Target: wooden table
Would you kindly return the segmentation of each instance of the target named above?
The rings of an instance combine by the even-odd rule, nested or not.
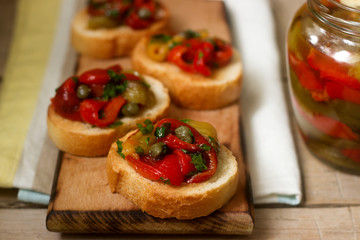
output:
[[[182,235],[178,236],[166,235],[98,235],[76,234],[63,234],[46,231],[45,222],[47,207],[17,201],[17,189],[0,189],[0,239],[118,239],[183,239],[192,238],[207,239],[211,238],[218,239],[274,239],[278,240],[285,239],[334,239],[339,240],[360,239],[360,176],[351,175],[335,170],[314,158],[304,147],[303,143],[297,134],[295,134],[299,151],[304,197],[303,203],[299,206],[293,207],[281,205],[255,205],[255,226],[252,236],[238,236]],[[3,73],[3,66],[10,37],[14,8],[16,1],[8,1],[0,0],[0,22],[6,19],[7,25],[0,25],[0,78]],[[274,6],[279,6],[282,0],[273,0]],[[298,3],[303,1],[297,0]]]

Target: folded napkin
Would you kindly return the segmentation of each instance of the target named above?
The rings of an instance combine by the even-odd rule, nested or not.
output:
[[[241,100],[243,128],[245,139],[245,148],[246,159],[249,165],[254,199],[255,204],[274,203],[281,203],[295,205],[300,203],[302,195],[301,188],[301,182],[295,146],[291,130],[285,95],[281,75],[281,66],[278,48],[276,42],[276,30],[270,5],[268,0],[225,0],[226,7],[232,27],[235,45],[239,48],[242,54],[244,70],[242,96]]]
[[[14,187],[19,188],[18,198],[24,201],[47,204],[48,202],[59,152],[48,138],[46,131],[46,120],[47,108],[56,88],[66,76],[73,74],[76,61],[76,54],[70,47],[70,24],[75,12],[83,2],[68,0],[55,0],[51,1],[41,0],[19,0],[17,7],[15,32],[8,62],[5,71],[0,102],[0,162],[2,166],[0,170],[0,187]]]
[[[76,63],[76,53],[70,46],[70,26],[74,15],[83,3],[83,2],[68,0],[61,0],[59,10],[59,16],[57,20],[55,35],[48,61],[44,74],[42,87],[40,90],[39,97],[25,142],[22,154],[14,180],[14,186],[20,188],[18,195],[18,199],[29,202],[45,204],[49,203],[49,195],[51,191],[52,183],[59,153],[59,151],[49,138],[48,139],[46,124],[47,108],[50,103],[50,98],[54,96],[54,91],[64,79],[73,74]]]
[[[0,187],[16,187],[14,180],[20,161],[24,143],[34,111],[37,101],[37,97],[42,84],[43,75],[46,67],[54,36],[54,32],[58,14],[54,9],[58,9],[59,5],[59,1],[33,0],[34,1],[20,0],[17,3],[15,25],[12,42],[1,88],[0,103]]]

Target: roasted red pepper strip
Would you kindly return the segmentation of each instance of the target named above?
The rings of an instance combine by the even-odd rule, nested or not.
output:
[[[354,89],[360,90],[360,81],[357,79],[348,75],[349,65],[345,63],[334,61],[336,60],[326,55],[319,52],[313,48],[311,48],[310,52],[307,59],[308,62],[311,67],[312,68],[320,72],[320,77],[324,79],[334,81],[342,84],[351,88],[356,88]]]
[[[295,54],[293,54],[290,50],[288,56],[290,66],[297,76],[300,82],[303,87],[310,91],[323,91],[324,89],[324,85],[322,81],[306,63],[306,62],[300,60],[296,58]]]
[[[56,112],[60,115],[68,119],[76,121],[81,121],[80,111],[79,110],[80,102],[81,102],[76,95],[76,90],[77,84],[73,77],[70,77],[57,89],[55,97],[51,99],[51,100]]]
[[[192,63],[193,62],[187,63],[183,58],[189,48],[187,46],[179,45],[177,46],[176,46],[170,50],[167,57],[167,61],[171,62],[177,65],[178,67],[187,72],[194,73],[195,71],[194,67]]]
[[[179,149],[173,151],[174,154],[177,155],[178,159],[181,169],[182,174],[185,175],[186,175],[191,172],[195,172],[196,170],[195,165],[191,163],[192,159],[190,155],[188,154],[187,154],[181,150],[177,150]]]
[[[170,181],[170,184],[177,186],[181,185],[184,179],[184,175],[181,171],[179,160],[177,155],[173,153],[174,154],[169,154],[165,156],[164,157],[164,158],[156,162],[155,166],[161,173],[161,180],[165,181],[168,180]]]
[[[217,156],[215,150],[211,147],[212,148],[208,151],[204,151],[203,157],[204,156],[205,156],[207,161],[207,170],[206,170],[195,175],[190,178],[185,182],[190,183],[195,183],[202,182],[207,180],[215,173],[217,166]],[[170,129],[173,131],[178,127],[181,126],[185,126],[189,128],[192,132],[194,137],[195,145],[199,145],[203,144],[210,145],[206,139],[195,129],[189,125],[181,121],[173,119],[163,119],[158,122],[156,126],[162,126],[162,124],[169,122],[171,125]],[[159,141],[163,141],[163,139],[159,139]],[[180,141],[179,138],[178,141]]]
[[[215,45],[215,52],[214,61],[217,66],[223,66],[227,64],[231,59],[233,52],[232,54],[232,49],[231,45],[217,38],[214,39]]]
[[[141,78],[132,73],[120,73],[125,76],[126,80],[141,80]]]
[[[151,24],[151,22],[149,20],[141,19],[136,12],[132,12],[125,20],[125,23],[133,29],[137,30],[140,29],[148,28]]]
[[[332,137],[345,139],[352,140],[359,140],[359,135],[355,134],[348,126],[341,122],[331,118],[318,114],[310,114],[303,110],[294,99],[294,105],[302,116],[312,125],[319,130],[324,133]]]
[[[170,149],[183,149],[191,152],[195,152],[200,151],[200,148],[195,144],[191,144],[183,141],[178,138],[174,135],[172,134],[168,134],[168,135],[161,139],[161,141],[165,143]]]
[[[345,149],[341,150],[341,153],[352,160],[356,162],[360,163],[360,149],[358,148],[354,149]]]
[[[360,91],[350,88],[338,83],[334,82],[330,82],[326,83],[326,91],[328,95],[331,99],[340,99],[358,104],[360,104]]]
[[[118,73],[123,69],[119,66],[121,65],[114,65],[106,69],[104,69],[98,68],[87,71],[83,73],[79,76],[79,81],[80,83],[91,84],[105,84],[109,82],[110,81],[110,77],[108,73],[108,70],[112,70],[117,73]]]
[[[127,158],[126,159],[135,170],[137,172],[144,177],[149,179],[152,180],[159,180],[162,176],[163,175],[162,172],[155,167],[148,164],[142,161],[138,158],[138,155],[132,156],[134,155],[129,155],[125,157]]]
[[[87,122],[98,127],[105,127],[107,126],[115,121],[122,106],[125,104],[126,100],[121,96],[117,96],[108,102],[99,100],[89,99],[84,100],[80,105],[80,113],[83,121]],[[103,109],[103,116],[101,119],[98,112]]]
[[[110,81],[110,75],[109,77],[108,72],[106,69],[102,69],[98,68],[97,69],[93,69],[85,72],[80,75],[79,77],[79,81],[80,83],[91,84],[105,84]]]
[[[125,158],[139,174],[148,179],[158,181],[156,180],[167,182],[165,181],[170,181],[169,183],[173,185],[178,186],[182,184],[184,178],[184,174],[182,173],[178,157],[176,154],[168,154],[162,159],[157,161],[153,160],[151,165],[145,161],[140,159],[135,155],[129,155]]]
[[[205,76],[209,76],[211,75],[211,71],[210,67],[208,67],[206,63],[205,56],[204,52],[202,50],[198,50],[196,54],[195,53],[194,62],[194,69],[199,73],[200,73]]]

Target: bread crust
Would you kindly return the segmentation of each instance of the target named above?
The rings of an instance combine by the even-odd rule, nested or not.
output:
[[[115,28],[107,29],[103,28],[99,29],[90,29],[87,27],[90,16],[88,14],[86,9],[79,11],[74,18],[72,22],[71,33],[71,41],[74,48],[79,52],[85,55],[97,58],[106,59],[130,55],[135,45],[140,39],[148,34],[153,34],[159,31],[162,31],[167,28],[169,21],[169,10],[164,6],[160,4],[158,18],[149,28],[137,30],[133,30],[131,27],[125,26],[120,26]]]
[[[146,109],[138,116],[132,117],[126,117],[119,119],[124,123],[116,128],[102,128],[94,127],[90,124],[78,121],[74,121],[64,118],[55,112],[53,105],[48,106],[47,124],[48,130],[48,134],[50,138],[60,150],[76,155],[91,157],[98,156],[106,156],[111,145],[115,140],[125,135],[129,131],[136,128],[136,123],[142,123],[147,119],[155,121],[163,117],[168,113],[170,105],[170,98],[167,90],[160,82],[149,76],[144,76],[145,81],[151,86],[150,89],[154,94],[156,101],[155,105],[152,108]]]
[[[168,185],[158,181],[153,181],[145,178],[136,172],[132,166],[117,153],[117,146],[115,142],[110,149],[107,160],[107,173],[110,190],[114,193],[119,193],[133,202],[143,211],[152,216],[162,218],[175,218],[180,220],[198,218],[196,217],[206,216],[225,205],[236,192],[238,183],[238,164],[231,151],[224,146],[220,146],[220,151],[218,155],[218,166],[214,175],[208,180],[201,183],[183,184],[179,186]],[[119,140],[124,141],[135,132],[133,130]]]
[[[160,80],[169,90],[172,101],[176,104],[181,107],[199,110],[207,110],[220,108],[236,101],[240,95],[242,82],[242,64],[240,54],[237,50],[233,49],[233,56],[229,64],[214,71],[212,75],[208,77],[198,74],[187,73],[172,63],[164,62],[157,62],[149,58],[146,53],[146,44],[149,39],[145,37],[136,45],[131,58],[133,68],[141,73],[152,76]]]

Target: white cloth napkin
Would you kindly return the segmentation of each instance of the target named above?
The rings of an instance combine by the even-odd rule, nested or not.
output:
[[[275,203],[281,203],[295,205],[300,203],[302,197],[301,186],[301,181],[298,164],[294,141],[291,132],[289,117],[286,103],[284,90],[281,79],[281,67],[279,53],[276,42],[276,32],[273,15],[268,0],[225,0],[226,7],[232,27],[234,42],[241,52],[244,66],[243,89],[241,98],[243,127],[246,149],[245,148],[246,159],[249,165],[254,199],[254,204]]]

